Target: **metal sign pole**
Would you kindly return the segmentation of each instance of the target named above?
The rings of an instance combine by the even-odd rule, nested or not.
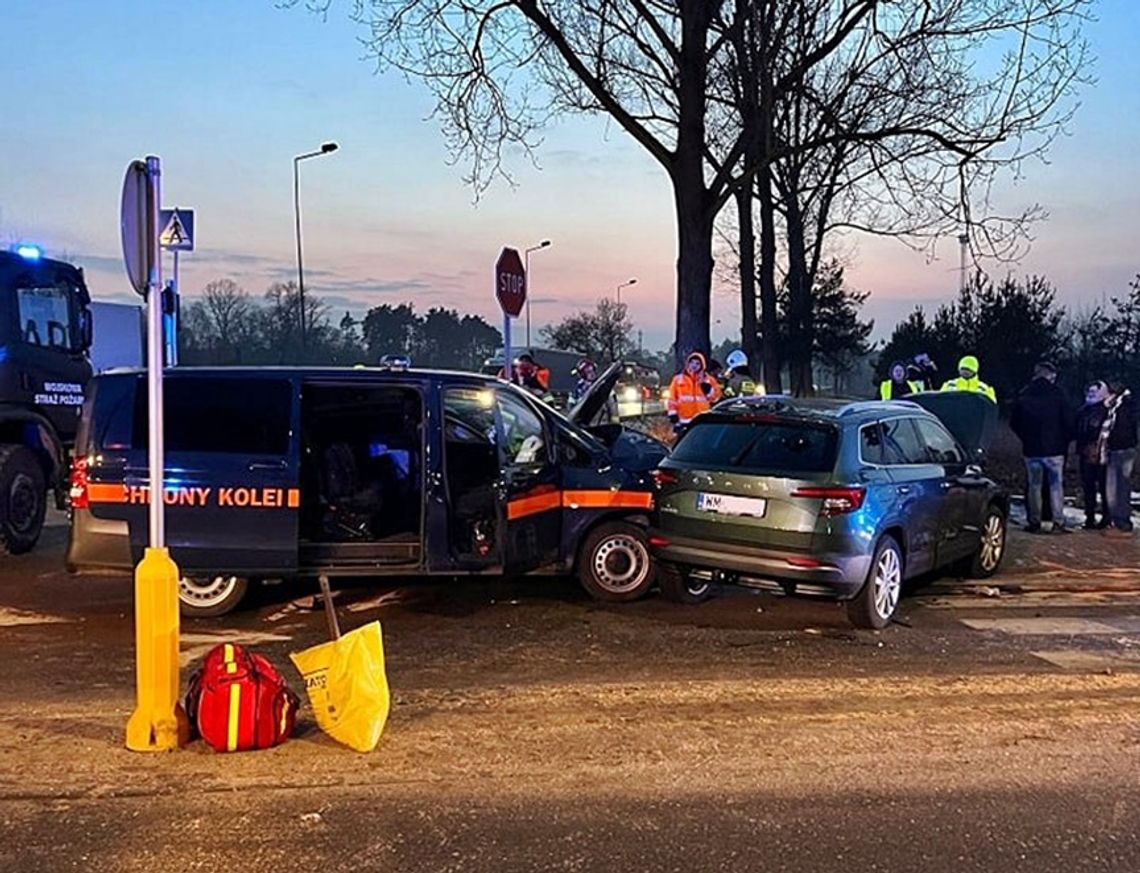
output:
[[[177,366],[178,360],[178,302],[180,291],[179,252],[176,248],[173,252],[173,287],[170,299],[171,311],[168,318],[164,324],[169,326],[169,330],[165,332],[167,349],[167,366]]]
[[[165,547],[164,486],[163,373],[163,296],[159,217],[161,166],[159,158],[149,155],[145,163],[134,162],[124,190],[124,252],[134,288],[146,294],[148,315],[147,376],[149,441],[148,546],[135,572],[135,610],[137,705],[126,726],[126,746],[133,751],[162,751],[174,749],[188,741],[189,721],[179,702],[180,680],[178,583],[180,572]],[[141,199],[137,196],[141,187],[146,192]]]
[[[503,316],[504,360],[504,370],[505,378],[509,381],[513,381],[511,339],[511,316],[504,311]]]
[[[162,261],[158,237],[158,206],[161,202],[161,166],[159,157],[148,156],[146,160],[148,177],[154,189],[150,225],[155,231],[148,236],[148,243],[152,248],[151,270],[148,279],[148,360],[148,462],[150,491],[148,523],[150,549],[165,548],[164,489],[163,378],[163,360]]]

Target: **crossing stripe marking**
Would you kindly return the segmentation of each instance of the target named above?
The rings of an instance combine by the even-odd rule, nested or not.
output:
[[[1012,618],[961,619],[962,623],[975,630],[993,630],[1017,636],[1047,635],[1054,636],[1110,635],[1120,635],[1123,630],[1106,623],[1082,618],[1062,617]]]

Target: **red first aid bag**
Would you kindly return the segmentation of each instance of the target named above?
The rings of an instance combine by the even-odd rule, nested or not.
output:
[[[186,702],[187,714],[204,740],[217,751],[227,752],[269,748],[286,740],[292,733],[299,699],[287,686],[281,676],[268,659],[256,653],[248,652],[239,645],[228,643],[216,646],[207,653],[201,667],[191,676]]]

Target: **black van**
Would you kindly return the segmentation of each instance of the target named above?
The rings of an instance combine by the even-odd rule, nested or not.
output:
[[[521,573],[544,569],[575,570],[588,593],[601,600],[624,601],[642,596],[654,581],[644,533],[653,493],[650,472],[668,451],[662,443],[614,425],[585,429],[574,420],[590,421],[616,381],[619,369],[615,364],[567,418],[506,382],[474,374],[410,370],[281,368],[179,368],[166,373],[165,389],[167,541],[183,576],[179,592],[184,615],[221,615],[239,604],[250,581],[294,577]],[[71,484],[72,523],[67,562],[70,571],[129,570],[140,560],[147,536],[147,401],[145,372],[123,371],[101,374],[91,383],[79,432]]]

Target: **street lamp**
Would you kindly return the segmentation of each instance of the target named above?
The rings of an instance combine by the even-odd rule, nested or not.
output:
[[[306,339],[305,328],[304,290],[302,246],[300,205],[299,194],[299,163],[303,160],[328,154],[338,150],[338,144],[334,142],[327,142],[322,144],[319,150],[298,155],[293,158],[293,185],[297,250],[298,290],[300,329],[301,343],[304,348]]]
[[[621,289],[627,287],[637,284],[637,278],[630,278],[627,282],[619,284],[617,287],[617,293],[616,300],[619,307],[621,303]]]
[[[527,293],[526,304],[526,345],[529,352],[531,342],[531,326],[530,307],[531,289],[529,263],[529,257],[531,252],[546,248],[551,245],[551,240],[547,239],[541,241],[538,245],[525,249],[525,264],[524,271],[526,278],[526,289]]]

